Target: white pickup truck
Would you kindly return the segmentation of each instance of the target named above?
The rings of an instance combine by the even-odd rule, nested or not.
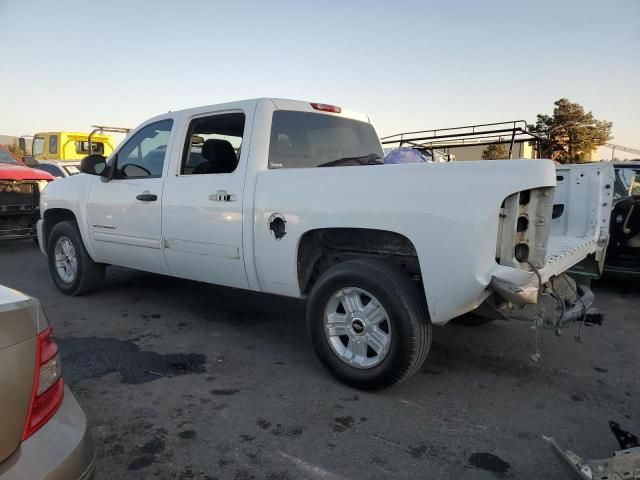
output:
[[[473,310],[488,317],[528,317],[539,325],[556,326],[581,317],[594,298],[588,287],[588,275],[598,275],[608,236],[613,174],[609,165],[577,165],[558,168],[549,160],[526,160],[384,165],[381,144],[367,116],[330,105],[263,98],[166,113],[142,123],[108,159],[94,154],[83,159],[81,174],[54,182],[41,195],[41,219],[36,227],[41,249],[47,256],[52,277],[59,290],[72,296],[97,289],[109,264],[221,285],[294,297],[308,297],[307,322],[312,342],[323,363],[340,379],[359,388],[376,389],[398,383],[419,370],[430,348],[432,328]],[[573,278],[563,273],[572,266],[581,274]]]

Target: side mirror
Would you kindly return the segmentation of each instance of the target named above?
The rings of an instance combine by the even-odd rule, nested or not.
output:
[[[87,174],[101,176],[106,176],[107,172],[107,168],[106,159],[104,156],[97,154],[93,154],[87,156],[82,159],[80,167],[80,171]]]

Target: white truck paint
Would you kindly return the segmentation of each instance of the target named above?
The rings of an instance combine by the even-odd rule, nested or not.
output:
[[[431,324],[440,325],[479,306],[490,296],[511,291],[510,302],[534,303],[539,292],[538,273],[542,284],[592,255],[600,257],[606,245],[613,179],[612,169],[607,165],[564,166],[559,169],[549,160],[522,160],[310,168],[281,168],[275,161],[269,169],[270,143],[283,140],[272,135],[273,112],[288,111],[349,119],[368,124],[368,117],[342,109],[340,113],[320,111],[305,102],[277,99],[257,99],[167,113],[144,122],[106,161],[111,167],[120,151],[145,127],[166,120],[173,121],[161,173],[155,178],[111,178],[82,174],[51,183],[42,196],[38,236],[43,253],[56,220],[74,218],[87,253],[94,262],[122,266],[206,282],[294,297],[305,297],[302,262],[300,250],[305,234],[326,229],[361,229],[394,233],[408,239],[417,257],[420,278]],[[195,175],[180,171],[186,148],[195,148],[187,133],[194,119],[230,113],[244,113],[245,123],[237,169],[230,173]],[[544,258],[537,266],[538,274],[523,262],[496,260],[499,238],[499,227],[505,199],[521,192],[548,188],[551,194],[539,207],[546,213],[530,219],[529,227]],[[276,240],[269,225],[276,215],[285,221],[286,234]],[[544,233],[554,203],[564,203],[564,213],[552,222],[551,233]],[[157,195],[157,201],[141,201],[135,197],[143,193]]]

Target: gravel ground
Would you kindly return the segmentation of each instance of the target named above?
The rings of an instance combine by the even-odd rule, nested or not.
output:
[[[618,446],[608,429],[608,420],[618,421],[622,427],[640,434],[640,348],[640,284],[620,281],[601,281],[595,285],[596,305],[605,312],[605,326],[583,328],[583,344],[575,341],[576,328],[565,331],[561,338],[548,331],[540,333],[541,360],[535,364],[529,356],[535,351],[534,331],[520,322],[497,322],[476,328],[453,325],[435,329],[433,348],[420,374],[398,387],[376,393],[356,391],[333,380],[316,359],[306,335],[303,302],[111,267],[102,290],[84,297],[65,297],[51,283],[45,259],[31,241],[0,243],[0,283],[27,292],[41,300],[60,344],[65,378],[88,415],[98,457],[96,478],[241,479],[363,479],[500,478],[539,479],[572,478],[541,437],[553,435],[562,446],[594,459],[609,456]]]

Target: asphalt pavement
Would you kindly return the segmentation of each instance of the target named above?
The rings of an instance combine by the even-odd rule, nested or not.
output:
[[[582,328],[582,344],[575,341],[577,329],[566,329],[559,338],[551,331],[539,332],[540,361],[534,363],[535,332],[525,323],[498,321],[479,327],[451,325],[435,329],[433,347],[421,372],[400,386],[375,393],[360,392],[335,381],[316,359],[306,333],[303,301],[231,289],[111,267],[101,290],[83,297],[66,297],[53,286],[44,257],[31,241],[0,242],[0,283],[38,297],[52,324],[62,352],[64,377],[88,415],[97,453],[97,479],[131,478],[192,479],[454,479],[551,479],[572,478],[541,436],[553,436],[559,444],[589,458],[609,457],[618,446],[607,424],[612,419],[631,432],[640,433],[640,283],[604,280],[595,284],[596,304],[605,314],[605,325]]]

